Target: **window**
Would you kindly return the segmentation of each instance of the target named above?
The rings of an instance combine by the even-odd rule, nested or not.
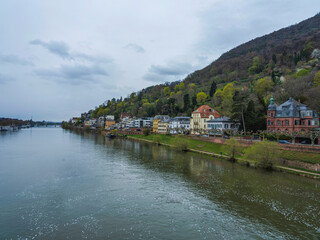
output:
[[[270,120],[268,120],[268,125],[270,125]]]
[[[228,129],[229,125],[228,127],[228,124],[224,124],[224,128],[227,129]]]
[[[288,126],[289,126],[289,120],[285,120],[285,125]]]
[[[278,126],[281,125],[281,121],[279,120],[277,120],[277,124]]]
[[[299,120],[295,120],[295,125],[299,125]]]
[[[312,125],[311,124],[311,121],[309,119],[308,121],[308,126]]]
[[[271,113],[271,117],[273,117],[273,113]]]

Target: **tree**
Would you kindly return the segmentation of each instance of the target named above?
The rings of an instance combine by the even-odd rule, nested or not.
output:
[[[298,71],[295,75],[296,79],[297,78],[303,77],[309,74],[309,70],[305,69],[302,69]]]
[[[199,92],[196,97],[198,103],[199,103],[203,104],[205,101],[207,97],[207,95],[203,92]]]
[[[248,70],[249,74],[255,74],[260,73],[263,69],[263,62],[261,58],[257,56],[253,58],[253,63],[251,67],[250,66]]]
[[[174,144],[176,148],[180,151],[187,151],[189,147],[189,143],[188,140],[182,137],[178,136],[176,136],[175,139]]]
[[[254,89],[257,95],[260,99],[264,99],[268,92],[272,90],[273,86],[273,81],[267,78],[260,78],[256,83],[254,87]]]
[[[272,60],[274,63],[275,65],[277,62],[277,58],[275,54],[272,55]]]
[[[224,114],[225,115],[230,117],[231,116],[233,101],[233,97],[235,92],[235,88],[233,84],[234,83],[229,83],[223,88],[222,97],[222,101],[221,105],[222,107],[222,111]]]
[[[297,137],[302,135],[302,133],[297,131],[293,131],[291,132],[288,131],[284,132],[285,135],[291,138],[292,142],[292,144],[295,144],[295,141]]]
[[[244,131],[245,132],[246,132],[245,115],[246,105],[246,101],[248,98],[248,93],[243,91],[236,90],[234,95],[233,98],[233,102],[231,119],[237,121],[241,121],[242,123],[242,127]]]
[[[209,96],[212,97],[213,97],[215,92],[216,92],[217,86],[214,80],[211,85]]]
[[[143,131],[143,134],[146,136],[150,135],[150,129],[149,128],[145,128]]]
[[[225,149],[224,149],[226,153],[229,157],[231,161],[235,161],[236,160],[235,158],[236,154],[238,154],[241,150],[241,148],[238,140],[237,140],[233,137],[226,141]]]
[[[316,87],[320,86],[320,71],[319,71],[315,74],[314,79],[314,86]]]
[[[195,83],[191,83],[189,86],[190,89],[195,89],[196,85]]]
[[[317,138],[319,142],[320,132],[320,131],[307,131],[309,132],[305,133],[305,136],[309,138],[311,141],[311,145],[313,146],[315,142],[315,141]]]
[[[164,89],[163,87],[163,92],[165,96],[169,96],[170,94],[170,88],[169,87],[165,87]]]
[[[161,144],[161,137],[157,134],[153,136],[153,142],[159,145]]]
[[[179,86],[180,91],[181,90],[185,89],[185,85],[184,82],[181,82]]]
[[[195,94],[192,98],[192,105],[193,107],[197,105],[197,97]]]
[[[272,169],[273,165],[274,164],[276,160],[278,160],[280,153],[280,149],[278,143],[274,142],[266,141],[262,141],[252,145],[246,149],[245,149],[244,153],[244,157],[249,160],[257,161],[258,162],[257,166],[267,169]]]
[[[184,111],[185,111],[189,108],[190,104],[189,94],[188,93],[183,96],[184,106]]]

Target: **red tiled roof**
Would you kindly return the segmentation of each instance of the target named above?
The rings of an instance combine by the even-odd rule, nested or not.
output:
[[[207,105],[203,105],[196,110],[191,113],[200,113],[201,118],[209,118],[210,115],[212,115],[216,118],[219,118],[220,116],[220,114],[215,110],[209,106]]]

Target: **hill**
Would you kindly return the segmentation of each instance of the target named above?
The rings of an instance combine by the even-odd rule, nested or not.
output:
[[[320,74],[319,70],[320,46],[320,13],[313,17],[294,25],[255,39],[241,45],[225,53],[218,59],[208,66],[189,75],[184,80],[152,86],[131,94],[125,98],[109,100],[89,112],[95,117],[113,113],[117,120],[122,112],[129,112],[136,116],[153,116],[157,114],[168,114],[172,116],[181,115],[190,115],[192,111],[200,105],[205,104],[211,105],[223,115],[239,120],[243,113],[249,130],[264,129],[266,109],[271,95],[274,95],[276,103],[280,103],[291,97],[307,104],[316,110],[320,112]]]

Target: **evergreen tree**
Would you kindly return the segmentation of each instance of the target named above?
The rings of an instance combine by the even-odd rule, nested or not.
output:
[[[239,121],[243,130],[246,131],[245,117],[246,103],[246,99],[248,98],[248,94],[245,92],[241,92],[238,90],[237,90],[234,95],[233,98],[233,103],[231,113],[231,119],[234,120]]]
[[[189,107],[190,103],[189,94],[187,94],[189,93],[185,94],[183,98],[184,104],[184,111],[186,111]]]
[[[212,98],[213,97],[215,92],[216,92],[217,86],[214,80],[211,85],[209,96]]]
[[[194,109],[197,105],[197,97],[195,94],[192,98],[192,106]]]
[[[277,58],[275,54],[273,54],[272,57],[272,59],[275,65],[277,62]]]

